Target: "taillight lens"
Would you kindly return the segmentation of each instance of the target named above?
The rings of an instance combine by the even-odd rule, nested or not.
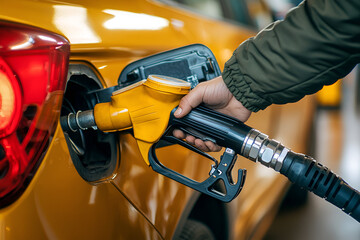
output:
[[[30,181],[33,174],[41,160],[54,132],[56,127],[66,81],[70,46],[67,40],[61,36],[39,29],[23,25],[0,21],[0,206],[6,206],[15,200],[24,190]]]

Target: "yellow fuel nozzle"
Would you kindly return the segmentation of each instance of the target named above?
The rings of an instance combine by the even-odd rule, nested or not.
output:
[[[97,127],[101,130],[106,132],[126,130],[133,127],[134,136],[137,141],[140,151],[145,162],[149,165],[148,153],[152,145],[160,139],[168,125],[170,113],[179,103],[181,98],[190,91],[190,83],[182,80],[170,77],[157,75],[148,75],[150,76],[146,79],[112,93],[111,102],[97,104],[94,109],[94,116]]]
[[[110,102],[97,104],[93,110],[87,110],[83,112],[72,113],[67,116],[61,117],[60,121],[63,129],[74,132],[78,130],[96,126],[103,131],[120,131],[132,128],[136,140],[143,159],[154,171],[210,196],[225,202],[229,202],[238,195],[243,185],[246,174],[245,170],[239,169],[236,184],[229,176],[236,160],[236,154],[241,153],[243,144],[252,129],[239,121],[201,106],[193,110],[183,118],[174,118],[172,112],[179,103],[181,98],[190,91],[190,84],[185,81],[168,77],[153,75],[147,79],[113,92]],[[195,181],[163,165],[157,158],[155,150],[160,139],[167,142],[181,145],[192,151],[205,157],[214,162],[209,173],[209,178],[202,182]],[[220,159],[220,162],[186,142],[171,136],[162,136],[169,128],[178,127],[188,132],[203,135],[223,146],[228,147]],[[225,193],[217,191],[213,187],[218,181],[222,181],[225,188]]]

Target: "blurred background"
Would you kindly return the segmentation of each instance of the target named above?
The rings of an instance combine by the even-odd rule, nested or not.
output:
[[[350,75],[333,85],[324,87],[314,98],[315,112],[313,122],[313,135],[309,144],[310,148],[309,154],[319,162],[323,163],[339,175],[354,188],[360,189],[360,70],[357,66]],[[266,240],[297,239],[321,239],[334,240],[340,239],[355,240],[360,239],[360,224],[328,203],[312,194],[300,192],[296,199],[286,199],[265,237]],[[257,31],[265,27],[273,21],[283,19],[288,11],[299,4],[300,0],[179,0],[175,0],[191,10],[211,17],[244,25]]]

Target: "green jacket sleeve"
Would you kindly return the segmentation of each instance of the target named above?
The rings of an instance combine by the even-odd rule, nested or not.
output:
[[[256,37],[248,39],[239,46],[225,65],[223,76],[224,81],[236,98],[249,110],[256,111],[263,109],[274,103],[281,104],[298,101],[306,95],[315,93],[325,85],[329,85],[348,74],[360,60],[360,0],[307,0],[289,12],[284,21],[277,21],[258,33]]]

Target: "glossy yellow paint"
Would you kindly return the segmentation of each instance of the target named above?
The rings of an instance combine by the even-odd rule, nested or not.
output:
[[[35,176],[23,195],[13,204],[6,208],[0,210],[0,239],[26,239],[30,236],[35,239],[53,238],[66,239],[171,239],[187,204],[195,194],[193,190],[154,172],[144,163],[134,138],[130,133],[119,134],[119,167],[116,171],[112,180],[94,185],[86,182],[79,177],[72,163],[61,129],[59,127],[52,142]],[[240,26],[201,16],[180,8],[171,7],[162,2],[149,0],[118,1],[112,0],[97,1],[91,0],[39,1],[20,0],[7,2],[0,7],[0,19],[28,24],[61,34],[71,41],[71,62],[83,62],[94,67],[106,87],[117,85],[117,80],[121,71],[128,63],[151,54],[194,43],[201,43],[209,47],[214,53],[221,67],[240,43],[255,33],[250,30]],[[258,238],[264,233],[275,213],[276,206],[286,187],[287,181],[269,169],[257,165],[241,157],[236,166],[248,169],[247,179],[243,191],[237,199],[227,205],[232,210],[229,211],[230,235],[231,239],[247,239],[252,236]],[[308,117],[301,114],[304,106],[309,106],[308,102],[297,104],[297,112],[291,114],[292,118],[297,118],[299,122],[290,122],[288,131],[282,131],[281,124],[287,116],[286,112],[273,107],[252,116],[248,123],[275,138],[285,139],[284,143],[298,151],[305,151],[304,138],[295,141],[293,136],[304,135],[309,122],[301,121]],[[170,167],[180,169],[186,175],[194,178],[207,176],[209,170],[196,154],[175,146],[171,146],[159,150],[160,159],[169,160]],[[221,153],[214,153],[214,157],[219,157]]]

